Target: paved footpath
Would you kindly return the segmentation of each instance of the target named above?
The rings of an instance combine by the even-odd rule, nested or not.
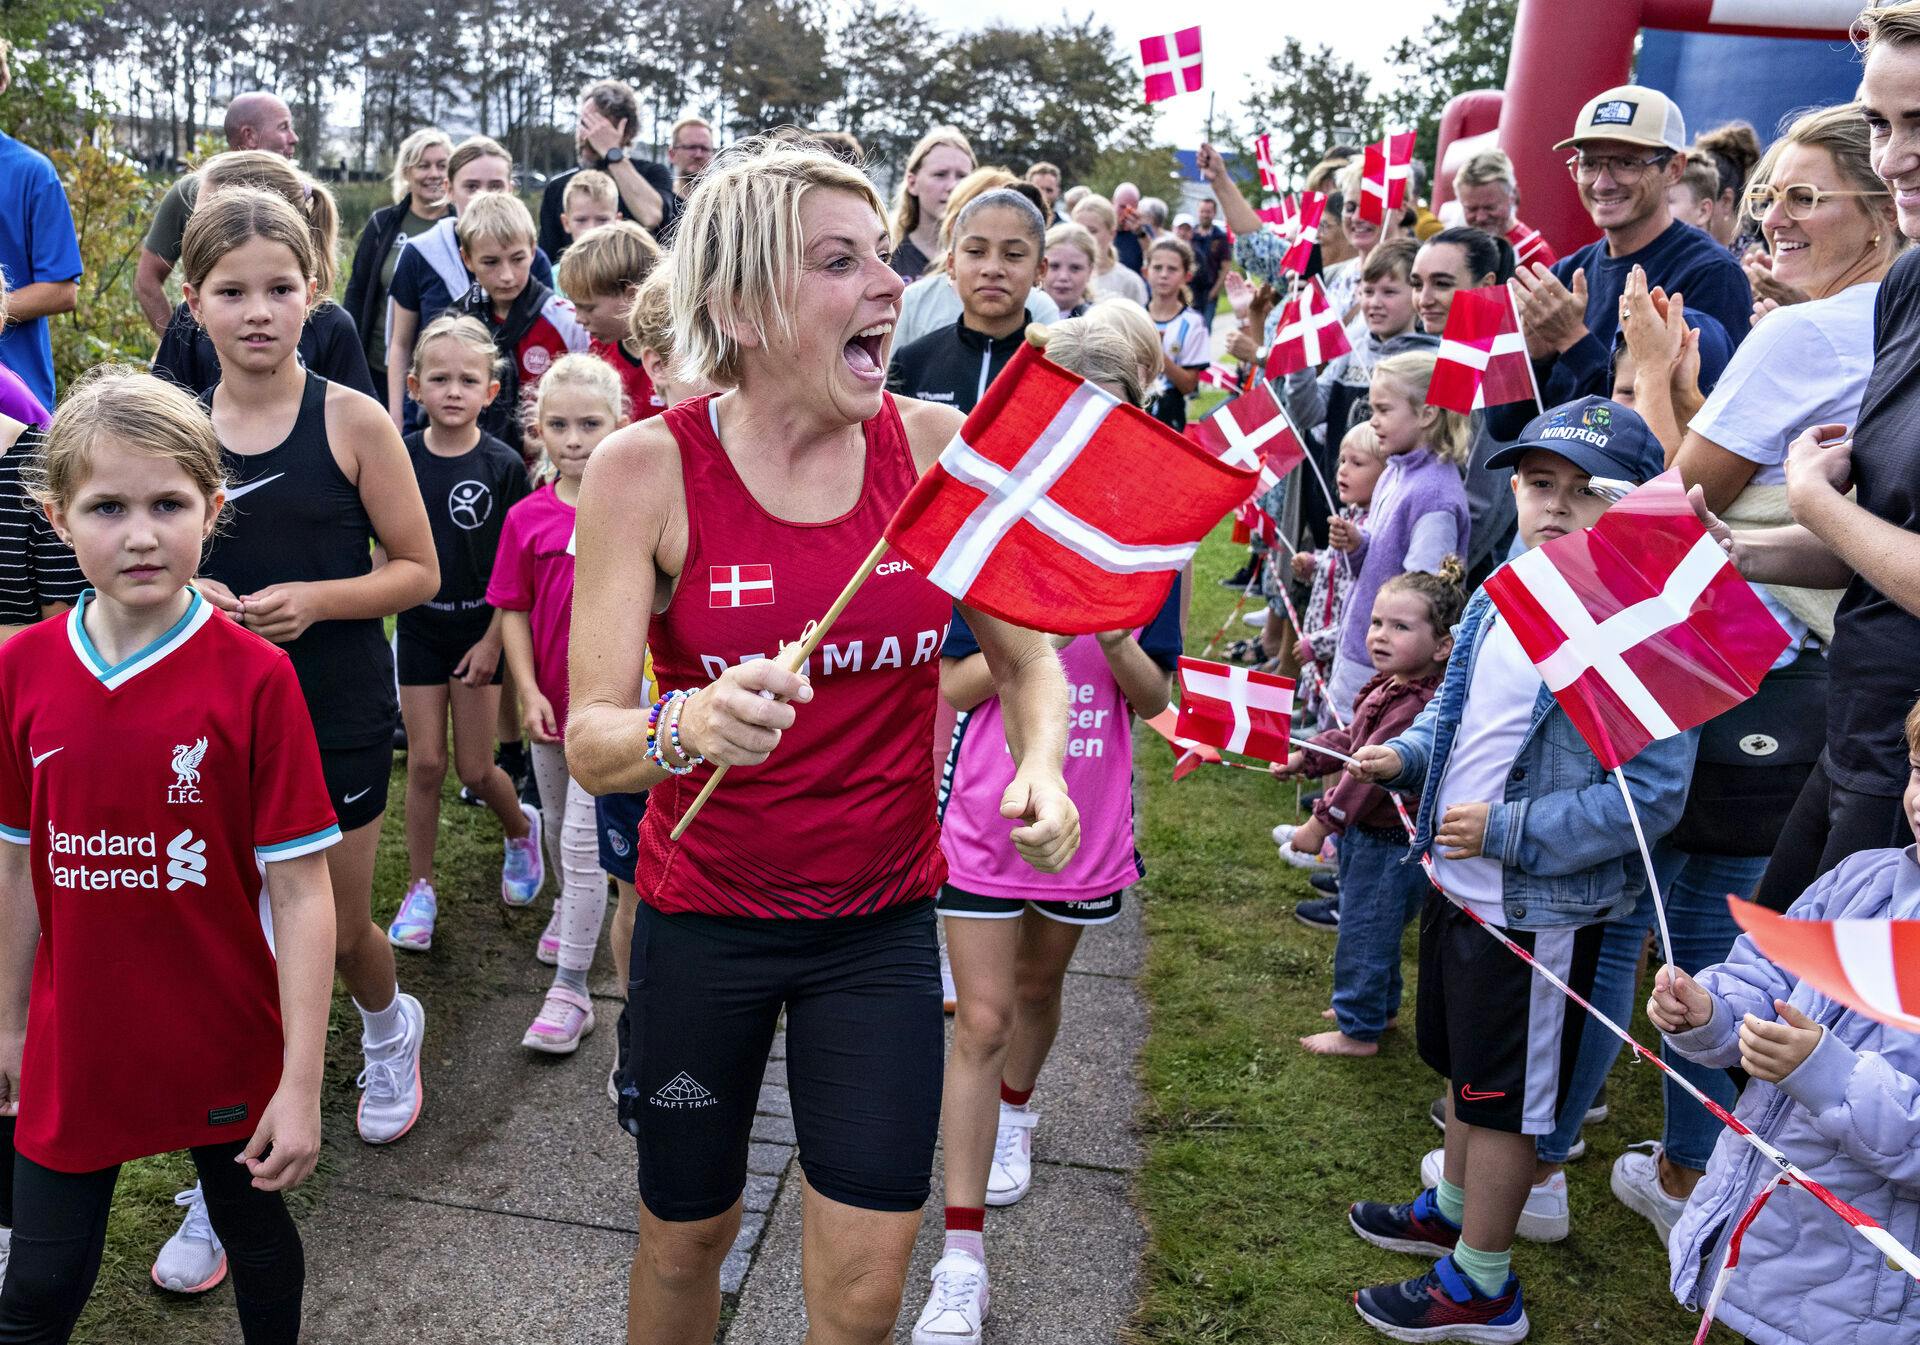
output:
[[[517,1044],[550,973],[526,954],[547,910],[544,900],[531,912],[501,913],[497,928],[446,931],[428,962],[403,957],[403,982],[421,993],[429,1009],[425,1115],[413,1134],[389,1149],[342,1143],[328,1193],[303,1227],[309,1263],[305,1340],[312,1345],[467,1345],[479,1341],[522,1341],[556,1345],[611,1345],[624,1340],[627,1276],[636,1230],[633,1146],[613,1122],[605,1088],[620,1000],[603,950],[591,985],[601,1026],[574,1058],[537,1057]],[[1067,983],[1065,1025],[1034,1102],[1042,1112],[1034,1189],[1021,1205],[988,1218],[994,1305],[988,1339],[1003,1345],[1112,1342],[1133,1308],[1144,1230],[1128,1196],[1141,1151],[1131,1125],[1139,1094],[1134,1070],[1147,1022],[1136,983],[1145,957],[1138,907],[1130,903],[1122,921],[1089,933]],[[734,1316],[720,1338],[728,1345],[801,1343],[799,1178],[784,1080],[784,1045],[777,1042],[761,1096],[742,1233],[722,1275]],[[906,1342],[939,1247],[940,1175],[936,1167],[934,1194],[914,1262],[898,1339]],[[338,1095],[330,1095],[329,1127],[341,1124]]]

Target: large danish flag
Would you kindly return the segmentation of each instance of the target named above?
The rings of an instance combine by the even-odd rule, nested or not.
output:
[[[749,606],[770,605],[775,602],[772,566],[768,563],[709,567],[709,608],[733,608]]]
[[[1920,920],[1844,919],[1825,921],[1791,919],[1730,895],[1728,902],[1735,919],[1767,958],[1814,986],[1824,995],[1874,1019],[1912,1032],[1920,1032]]]
[[[1044,359],[1032,345],[1023,343],[949,445],[906,497],[885,532],[897,552],[941,588],[968,605],[1016,624],[1063,634],[1094,633],[1146,625],[1158,612],[1173,582],[1206,534],[1254,488],[1256,471],[1223,461],[1134,407]]]
[[[1274,343],[1263,372],[1266,378],[1275,381],[1297,370],[1317,366],[1351,350],[1340,316],[1332,308],[1317,277],[1308,281],[1283,308]]]
[[[1388,133],[1381,141],[1365,146],[1358,213],[1361,219],[1383,225],[1388,212],[1404,208],[1410,184],[1415,132]]]
[[[1195,26],[1171,34],[1147,37],[1140,40],[1140,49],[1144,72],[1144,97],[1149,104],[1172,97],[1181,92],[1194,92],[1202,87],[1201,29]]]
[[[1427,396],[1427,403],[1466,414],[1490,405],[1539,399],[1514,296],[1509,286],[1500,285],[1456,292],[1450,307]]]
[[[1175,732],[1178,736],[1225,750],[1270,761],[1284,761],[1290,753],[1289,738],[1295,683],[1292,679],[1235,666],[1181,656],[1177,662],[1181,697]]]
[[[1271,133],[1264,133],[1255,137],[1256,165],[1261,183],[1264,189],[1277,195],[1284,191],[1271,151]]]
[[[1608,511],[1594,527],[1557,538],[1512,560],[1486,581],[1486,590],[1591,750],[1609,770],[1630,759],[1653,741],[1674,736],[1750,698],[1790,638],[1696,519],[1676,469],[1635,490]]]
[[[1256,379],[1253,386],[1190,428],[1188,436],[1231,465],[1257,470],[1261,475],[1255,491],[1268,490],[1303,461],[1306,452],[1298,432],[1265,379]]]

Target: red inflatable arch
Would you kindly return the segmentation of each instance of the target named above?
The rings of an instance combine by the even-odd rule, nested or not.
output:
[[[1602,90],[1629,81],[1635,39],[1641,28],[1785,38],[1843,39],[1866,0],[1520,0],[1506,92],[1480,91],[1462,95],[1449,102],[1440,125],[1434,204],[1451,197],[1451,176],[1475,137],[1494,135],[1512,159],[1523,194],[1522,215],[1563,254],[1596,236],[1563,164],[1568,152],[1550,148],[1571,131],[1582,104]]]

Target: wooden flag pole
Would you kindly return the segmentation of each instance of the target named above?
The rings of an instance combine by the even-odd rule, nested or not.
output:
[[[884,535],[870,552],[823,617],[807,626],[799,641],[783,647],[780,663],[787,671],[797,673],[812,655],[855,595],[874,571],[890,545]],[[698,795],[671,832],[670,840],[679,840],[726,774],[729,764],[721,763],[715,769]],[[771,693],[763,691],[761,695],[774,700]]]

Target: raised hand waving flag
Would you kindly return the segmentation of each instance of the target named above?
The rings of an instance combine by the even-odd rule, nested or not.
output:
[[[1172,97],[1181,92],[1194,92],[1202,87],[1201,29],[1197,25],[1171,34],[1146,37],[1139,41],[1144,74],[1144,98],[1149,104]]]
[[[907,497],[886,529],[886,540],[934,583],[971,606],[1020,625],[1063,634],[1093,633],[1143,625],[1151,620],[1203,536],[1248,496],[1258,480],[1255,469],[1229,464],[1112,395],[1047,361],[1032,344],[1022,344],[952,441]]]
[[[1415,132],[1388,133],[1381,141],[1365,146],[1358,213],[1361,219],[1384,225],[1388,212],[1404,208],[1411,180],[1411,169]]]
[[[1317,366],[1352,350],[1338,314],[1332,309],[1317,277],[1308,281],[1286,305],[1280,318],[1274,344],[1263,372],[1268,381],[1276,381],[1297,370]]]
[[[1500,285],[1456,292],[1450,306],[1427,397],[1428,403],[1466,414],[1486,406],[1539,399],[1514,296],[1508,286]]]
[[[1178,662],[1178,677],[1181,693],[1176,735],[1228,751],[1271,761],[1284,761],[1290,753],[1289,740],[1295,683],[1292,679],[1229,665],[1182,656]]]

